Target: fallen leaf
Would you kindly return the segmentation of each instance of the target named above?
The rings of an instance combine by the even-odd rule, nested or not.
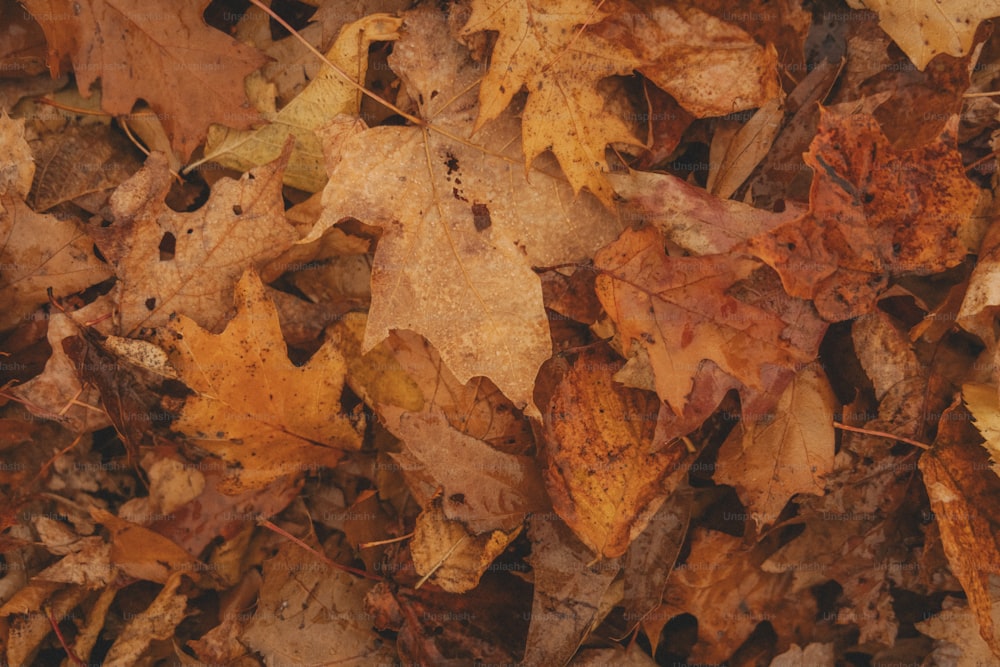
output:
[[[624,554],[632,541],[643,531],[670,491],[662,483],[687,452],[679,441],[666,450],[651,455],[650,451],[659,411],[659,401],[649,392],[623,387],[611,378],[623,364],[607,350],[581,352],[556,386],[545,413],[544,478],[555,510],[586,546],[599,556],[615,558]]]
[[[903,4],[896,4],[887,0],[848,0],[848,4],[855,8],[866,8],[878,13],[880,25],[906,54],[919,70],[924,70],[932,58],[942,53],[957,57],[963,56],[971,50],[976,32],[981,22],[1000,15],[1000,3],[995,0],[916,0]]]
[[[934,651],[928,658],[936,660],[941,664],[954,664],[958,667],[977,667],[994,663],[997,659],[997,655],[982,637],[976,615],[963,600],[949,596],[943,601],[941,611],[929,618],[914,624],[920,632],[937,640]],[[1000,602],[994,601],[992,614],[994,618],[1000,617]],[[996,620],[995,625],[1000,625]]]
[[[994,612],[1000,604],[1000,590],[996,584],[1000,575],[1000,516],[995,505],[984,501],[1000,497],[1000,479],[990,468],[984,449],[969,447],[967,438],[972,426],[958,417],[960,408],[957,404],[950,407],[942,417],[940,429],[934,445],[918,462],[934,515],[940,529],[943,547],[952,569],[966,593],[970,609],[978,621],[980,635],[988,645],[996,658],[1000,659],[1000,626]]]
[[[733,136],[726,144],[717,170],[710,170],[706,190],[726,200],[736,192],[770,150],[782,126],[784,114],[784,95],[774,97],[763,104],[757,111]],[[714,164],[716,160],[710,160],[710,164]]]
[[[442,493],[442,514],[449,519],[461,523],[475,535],[500,530],[509,532],[521,526],[527,513],[542,511],[548,506],[541,477],[532,457],[503,454],[479,440],[452,428],[439,413],[424,414],[404,414],[394,433],[405,442],[402,452],[392,455],[399,465],[417,502],[427,511],[435,494]]]
[[[236,286],[236,316],[218,336],[203,329],[193,320],[183,315],[170,324],[161,342],[181,378],[196,394],[188,398],[178,419],[171,424],[172,429],[236,467],[223,490],[230,492],[258,489],[283,476],[294,476],[312,468],[336,465],[344,450],[360,449],[363,421],[356,423],[341,414],[341,392],[346,363],[332,342],[326,342],[304,367],[296,367],[289,361],[275,310],[256,274],[248,271]]]
[[[0,115],[0,145],[3,149],[5,155],[0,161],[0,193],[7,193],[18,196],[22,199],[26,198],[30,190],[35,171],[35,164],[32,152],[25,138],[25,119],[10,119],[5,108]]]
[[[362,350],[368,351],[395,329],[409,329],[428,338],[460,383],[480,374],[491,379],[516,406],[531,411],[532,386],[539,367],[552,351],[538,277],[530,266],[549,266],[586,257],[616,234],[620,224],[595,199],[583,196],[575,198],[562,180],[537,169],[529,175],[506,155],[516,151],[517,127],[507,114],[477,135],[478,146],[468,144],[475,115],[474,84],[480,73],[463,48],[443,42],[436,36],[443,18],[434,11],[407,15],[407,32],[395,45],[390,61],[414,98],[423,99],[422,115],[434,119],[434,129],[378,127],[347,140],[323,196],[325,213],[304,242],[308,242],[346,216],[384,227],[372,267],[372,304]]]
[[[634,145],[641,145],[620,117],[604,110],[604,100],[596,88],[600,79],[616,75],[629,75],[640,64],[630,50],[613,40],[603,38],[591,28],[611,13],[590,0],[561,0],[556,4],[534,0],[473,0],[471,15],[460,34],[467,36],[483,31],[495,31],[500,34],[493,48],[490,68],[479,87],[479,109],[475,127],[477,131],[499,117],[522,87],[528,90],[528,99],[522,113],[523,145],[526,172],[543,151],[552,150],[575,193],[585,186],[606,205],[611,206],[613,193],[603,173],[608,170],[605,154],[607,144],[619,142]]]
[[[263,656],[269,664],[314,664],[369,665],[381,663],[391,664],[396,661],[395,651],[373,631],[374,617],[365,611],[364,599],[372,584],[328,566],[298,545],[285,543],[279,549],[276,555],[263,563],[263,583],[252,619],[239,637],[242,642]]]
[[[91,508],[90,513],[93,520],[104,525],[111,534],[111,544],[110,563],[126,576],[163,584],[182,572],[193,579],[200,579],[205,566],[193,556],[166,538],[140,525],[119,518],[113,514],[98,508]]]
[[[230,125],[247,128],[257,119],[240,108],[246,101],[243,85],[244,77],[264,64],[265,58],[254,49],[225,36],[206,25],[202,17],[209,0],[170,9],[155,10],[135,0],[114,3],[97,0],[80,0],[69,13],[67,6],[52,0],[27,0],[24,5],[42,27],[49,45],[48,64],[53,77],[65,71],[65,63],[72,61],[77,86],[83,96],[89,97],[91,85],[100,77],[102,85],[101,107],[111,115],[128,115],[139,98],[144,99],[162,117],[177,152],[185,159],[202,140],[210,123],[231,120]]]
[[[119,333],[126,336],[144,327],[163,326],[173,313],[182,313],[210,330],[219,331],[230,313],[233,284],[249,266],[261,266],[298,240],[297,232],[285,221],[280,178],[292,146],[287,145],[279,160],[245,174],[238,182],[225,178],[216,183],[208,202],[196,213],[176,213],[163,202],[172,182],[163,154],[152,153],[144,168],[117,189],[109,203],[115,221],[109,228],[91,230],[99,246],[120,279],[115,288],[120,311]]]
[[[713,255],[701,257],[666,257],[661,236],[654,228],[638,231],[626,230],[619,239],[595,255],[598,295],[620,333],[625,354],[630,357],[635,346],[643,346],[653,368],[657,394],[679,415],[683,414],[698,378],[712,372],[708,361],[749,388],[765,390],[766,367],[789,370],[814,358],[823,329],[816,326],[810,307],[800,308],[794,302],[753,304],[732,296],[735,284],[750,277],[760,266],[757,261],[741,255]]]
[[[270,119],[268,124],[255,130],[236,130],[219,124],[209,128],[203,158],[187,167],[185,172],[204,162],[212,161],[240,171],[245,171],[278,159],[289,136],[294,136],[295,144],[284,172],[284,184],[310,192],[322,190],[327,180],[324,165],[323,150],[315,131],[338,114],[358,114],[362,97],[361,92],[326,64],[311,82],[293,99]],[[402,20],[385,14],[372,14],[344,27],[326,55],[327,60],[359,81],[364,82],[367,69],[369,47],[372,42],[396,40]]]
[[[833,418],[837,407],[836,400],[825,374],[819,366],[811,364],[799,371],[779,400],[773,415],[757,415],[734,430],[723,444],[717,460],[715,482],[734,486],[756,521],[758,531],[774,522],[792,496],[799,493],[822,495],[824,491],[823,477],[834,469],[835,437]]]
[[[1000,477],[1000,401],[996,387],[978,383],[969,383],[962,386],[962,398],[969,410],[975,418],[975,426],[984,439],[983,446],[989,454],[991,469]]]
[[[427,578],[447,592],[464,593],[476,587],[486,570],[520,532],[520,525],[509,534],[498,530],[472,536],[460,522],[448,519],[439,505],[431,503],[417,518],[409,548],[417,574]]]
[[[58,298],[68,296],[107,279],[111,274],[106,264],[94,255],[92,242],[75,219],[60,219],[53,216],[37,214],[22,201],[18,195],[9,192],[0,194],[0,299],[4,306],[0,312],[0,331],[12,328],[20,323],[40,305],[48,300],[47,290],[51,288],[54,296]]]
[[[788,222],[749,241],[749,249],[778,272],[786,291],[792,296],[813,300],[821,316],[832,323],[870,312],[879,294],[887,288],[889,276],[910,273],[921,275],[939,272],[961,263],[968,250],[961,241],[960,230],[969,224],[978,198],[977,188],[967,179],[961,157],[953,147],[957,120],[953,119],[936,141],[917,149],[899,151],[890,146],[874,118],[868,114],[846,115],[828,109],[822,114],[819,131],[806,156],[806,162],[814,171],[809,212],[799,220]]]
[[[165,640],[174,637],[178,625],[185,619],[188,600],[187,594],[178,590],[182,583],[182,573],[174,573],[147,608],[130,619],[104,658],[103,663],[109,667],[123,667],[136,664],[154,640]]]
[[[528,635],[523,663],[561,666],[568,663],[588,634],[604,618],[601,614],[602,601],[621,567],[619,560],[592,561],[569,527],[558,518],[539,515],[532,517],[529,523],[529,533],[532,543],[532,554],[529,559],[534,573],[534,593]]]

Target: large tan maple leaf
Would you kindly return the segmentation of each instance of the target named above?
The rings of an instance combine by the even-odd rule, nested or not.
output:
[[[205,137],[209,125],[214,122],[247,129],[259,117],[248,107],[243,78],[264,64],[267,59],[255,49],[209,27],[201,16],[209,2],[144,3],[140,0],[80,0],[71,4],[60,0],[25,0],[24,6],[40,24],[49,44],[49,68],[54,76],[66,70],[65,64],[71,61],[79,90],[88,97],[92,83],[101,78],[101,108],[112,115],[129,114],[138,98],[144,99],[159,115],[175,149],[185,160]]]
[[[339,220],[349,217],[383,227],[372,270],[372,303],[363,346],[365,352],[386,338],[392,329],[409,329],[424,336],[437,348],[449,368],[462,384],[474,376],[488,376],[519,408],[531,407],[533,382],[539,368],[552,352],[539,278],[531,268],[582,260],[617,236],[621,222],[588,194],[577,197],[549,162],[549,169],[526,172],[520,159],[517,121],[507,113],[470,142],[477,109],[474,86],[479,74],[466,49],[448,39],[444,19],[436,12],[417,12],[405,16],[406,29],[389,62],[400,75],[411,98],[421,101],[420,114],[433,121],[433,127],[378,127],[344,141],[323,196],[324,214],[304,242],[310,241]]]

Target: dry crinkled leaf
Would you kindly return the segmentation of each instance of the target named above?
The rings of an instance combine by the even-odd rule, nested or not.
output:
[[[611,205],[613,192],[604,175],[607,170],[605,151],[608,144],[618,142],[641,146],[622,118],[604,109],[604,100],[596,86],[601,79],[616,75],[630,75],[640,64],[630,50],[616,41],[602,38],[592,30],[592,25],[612,13],[589,0],[473,0],[471,15],[460,34],[467,36],[483,31],[497,31],[499,36],[492,53],[490,68],[479,87],[479,110],[475,130],[499,117],[522,87],[527,89],[529,97],[522,113],[524,154],[526,170],[543,151],[552,150],[575,192],[585,186],[607,205]]]
[[[188,599],[186,594],[177,590],[181,587],[183,573],[174,572],[148,608],[135,615],[119,633],[117,639],[104,658],[103,665],[110,667],[126,667],[137,664],[142,656],[154,640],[165,640],[174,636],[178,626],[185,618]]]
[[[506,114],[474,137],[481,148],[466,144],[475,115],[474,84],[480,73],[463,48],[440,40],[442,15],[425,11],[406,15],[407,31],[395,45],[390,61],[412,96],[423,100],[422,115],[434,118],[435,130],[412,127],[378,127],[345,141],[341,159],[324,192],[325,213],[305,241],[310,241],[345,216],[384,227],[372,268],[372,304],[363,349],[368,351],[395,329],[410,329],[429,339],[460,383],[478,375],[488,376],[518,407],[533,411],[531,395],[537,369],[552,353],[539,279],[530,266],[548,266],[584,258],[616,235],[620,223],[589,196],[575,197],[562,180],[543,171],[527,172],[500,154],[516,152],[516,121]],[[455,139],[440,133],[446,129]]]
[[[996,314],[1000,304],[1000,221],[996,221],[989,227],[978,251],[977,261],[969,279],[969,283],[956,320],[961,327],[979,337],[984,343],[993,348],[997,347],[997,335],[994,324]]]
[[[520,525],[508,534],[498,530],[478,535],[470,535],[460,522],[449,520],[439,505],[432,504],[417,517],[413,538],[409,544],[410,551],[417,574],[425,576],[446,591],[454,593],[463,593],[475,588],[490,565],[520,532]]]
[[[279,156],[289,135],[295,136],[295,145],[284,173],[284,183],[309,192],[320,191],[327,181],[322,148],[315,131],[338,114],[358,114],[362,94],[329,66],[324,66],[317,76],[293,99],[270,119],[270,123],[255,130],[235,130],[223,125],[214,125],[209,129],[203,158],[187,168],[189,170],[201,162],[213,161],[242,172],[272,161]],[[396,40],[402,20],[385,14],[373,14],[344,27],[326,56],[331,63],[363,83],[367,69],[369,45],[373,42]]]
[[[542,511],[548,506],[541,477],[533,458],[502,453],[450,426],[440,413],[406,414],[402,416],[394,433],[406,443],[403,452],[394,455],[417,502],[427,510],[435,493],[443,492],[442,513],[448,519],[459,522],[476,535],[496,530],[511,531],[519,527],[528,513]]]
[[[256,274],[249,270],[236,285],[236,316],[218,336],[203,329],[185,315],[170,323],[163,345],[180,377],[197,394],[187,399],[180,417],[171,425],[173,429],[237,467],[226,488],[232,491],[258,489],[285,475],[292,476],[317,466],[335,466],[343,451],[360,448],[364,424],[342,416],[340,400],[346,365],[333,341],[327,341],[303,367],[295,367],[289,359],[275,309]]]
[[[594,563],[573,533],[558,517],[535,515],[529,521],[529,533],[532,543],[532,553],[529,559],[534,575],[534,594],[527,640],[523,664],[561,666],[568,663],[589,633],[603,618],[601,614],[602,602],[622,566],[618,560],[605,560]]]
[[[30,190],[35,171],[35,163],[29,146],[24,136],[25,128],[25,119],[11,119],[4,108],[0,116],[0,150],[4,156],[0,160],[0,194],[7,193],[25,199]]]
[[[111,563],[127,576],[163,584],[178,573],[184,573],[193,578],[199,577],[204,566],[195,558],[170,540],[157,533],[142,526],[122,519],[102,509],[92,507],[90,513],[94,521],[103,524],[111,533]]]
[[[967,179],[961,156],[954,148],[957,118],[953,116],[937,140],[914,150],[897,150],[890,145],[874,117],[868,114],[851,115],[828,109],[822,113],[819,131],[805,156],[807,164],[814,170],[809,212],[800,219],[782,225],[751,240],[748,248],[778,272],[786,291],[792,296],[814,300],[820,315],[832,323],[869,312],[892,275],[911,273],[922,275],[943,271],[963,261],[968,250],[961,241],[961,230],[969,224],[978,199],[978,188]]]
[[[969,410],[975,418],[975,426],[984,439],[983,447],[988,451],[992,469],[1000,477],[1000,400],[998,400],[998,392],[996,387],[979,383],[967,383],[962,386],[962,397]]]
[[[777,135],[781,128],[784,114],[784,94],[768,100],[734,135],[727,143],[717,168],[710,171],[706,189],[716,196],[727,199],[740,187],[770,150]],[[715,165],[715,160],[710,158],[710,165]],[[715,141],[711,148],[715,151]]]
[[[367,665],[396,663],[398,659],[390,644],[381,639],[372,628],[374,617],[365,611],[364,598],[371,586],[369,582],[331,568],[297,545],[287,542],[281,545],[276,555],[264,562],[262,587],[253,618],[240,636],[241,641],[265,657],[266,664],[324,665],[331,664],[362,667]]]
[[[773,46],[763,47],[737,25],[717,18],[693,5],[672,4],[655,6],[640,2],[647,10],[640,9],[628,2],[621,2],[611,19],[597,29],[610,37],[616,33],[603,30],[607,24],[626,33],[620,38],[635,42],[633,48],[640,63],[636,68],[658,86],[672,95],[681,106],[696,117],[720,116],[761,106],[779,93],[778,56]]]
[[[209,1],[152,7],[138,0],[107,2],[103,0],[82,0],[73,5],[73,12],[60,0],[26,0],[23,4],[41,25],[49,44],[49,68],[54,76],[65,70],[65,64],[71,60],[79,91],[87,97],[92,84],[100,77],[102,109],[112,115],[128,115],[138,99],[145,99],[161,117],[178,154],[185,159],[202,140],[210,123],[235,120],[234,126],[249,127],[256,118],[240,109],[246,100],[243,84],[244,77],[267,61],[259,52],[207,26],[202,15]]]
[[[651,393],[620,386],[611,378],[622,364],[609,350],[582,352],[557,385],[545,413],[545,482],[555,510],[583,542],[598,555],[609,558],[621,556],[635,537],[645,528],[670,491],[664,487],[664,480],[686,453],[681,442],[654,454],[649,454],[658,417],[659,401]]]
[[[176,213],[163,202],[172,181],[163,154],[153,153],[142,170],[118,188],[109,203],[115,222],[110,228],[92,231],[103,253],[113,265],[120,282],[115,287],[120,309],[119,331],[125,335],[144,327],[163,326],[173,313],[182,313],[212,331],[220,330],[231,312],[232,286],[249,266],[261,266],[293,244],[299,236],[285,220],[281,176],[291,148],[289,143],[278,160],[244,175],[238,182],[225,178],[217,182],[207,203],[195,213]]]
[[[970,609],[978,621],[980,635],[990,647],[996,659],[1000,659],[1000,623],[994,615],[1000,603],[1000,511],[992,501],[1000,497],[1000,479],[988,466],[985,452],[980,448],[970,448],[967,444],[969,425],[959,418],[958,405],[953,405],[942,415],[938,436],[932,449],[919,459],[919,465],[941,536],[942,544],[952,569],[967,595]]]
[[[689,613],[698,619],[698,642],[687,659],[691,662],[720,663],[728,658],[761,621],[770,621],[777,636],[778,650],[794,642],[804,643],[802,638],[811,636],[810,620],[816,617],[816,604],[812,596],[792,595],[792,572],[773,574],[760,571],[740,538],[696,527],[691,536],[691,549],[685,565],[676,567],[667,586],[665,605],[672,614]],[[778,619],[795,619],[796,623],[774,622]]]
[[[732,432],[720,450],[717,462],[716,483],[734,485],[757,523],[758,530],[774,522],[789,499],[797,493],[824,494],[822,478],[834,469],[835,433],[833,423],[836,400],[825,374],[818,365],[810,364],[802,369],[781,396],[773,415],[759,415]]]
[[[855,8],[866,8],[878,13],[880,25],[922,72],[933,57],[942,53],[957,57],[963,56],[971,50],[974,37],[981,22],[1000,15],[1000,3],[996,0],[912,0],[902,3],[885,0],[848,0],[848,4]]]
[[[640,231],[626,230],[617,241],[602,249],[595,257],[598,296],[619,330],[625,354],[631,356],[634,346],[644,346],[654,371],[657,394],[679,415],[683,414],[699,378],[711,374],[708,361],[747,387],[761,391],[769,385],[768,368],[789,370],[813,360],[822,332],[809,320],[816,318],[792,302],[756,305],[734,297],[734,285],[749,277],[761,265],[755,260],[741,255],[716,255],[700,257],[666,257],[661,236],[655,229],[646,228]]]
[[[47,301],[47,290],[51,288],[55,297],[64,297],[107,279],[111,274],[107,266],[94,255],[92,242],[73,219],[59,219],[54,216],[35,213],[12,191],[0,195],[0,305],[0,331],[14,327],[41,304]]]

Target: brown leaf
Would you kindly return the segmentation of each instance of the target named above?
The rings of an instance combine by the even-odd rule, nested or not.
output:
[[[103,664],[115,667],[136,664],[154,640],[163,640],[171,638],[175,635],[178,625],[185,619],[188,599],[186,594],[178,590],[182,583],[182,574],[174,573],[152,603],[146,609],[132,617],[122,630],[104,658]]]
[[[98,508],[91,508],[90,514],[94,521],[103,524],[111,533],[111,547],[110,562],[127,576],[163,584],[178,573],[184,573],[193,578],[199,578],[204,567],[196,558],[168,539],[140,525],[119,518],[113,514]]]
[[[540,161],[529,177],[518,156],[516,120],[507,113],[474,136],[478,145],[469,144],[476,112],[474,84],[481,74],[464,49],[439,39],[442,17],[434,11],[408,15],[406,32],[395,45],[390,61],[415,99],[422,100],[421,114],[435,119],[435,131],[412,127],[378,127],[346,140],[323,197],[325,213],[306,240],[310,241],[348,215],[383,228],[372,270],[372,303],[363,348],[367,352],[395,329],[408,329],[428,338],[460,383],[480,374],[490,378],[517,406],[531,411],[532,384],[539,367],[552,352],[539,281],[531,266],[549,266],[582,259],[613,238],[621,224],[588,195],[574,197],[570,188]]]
[[[715,483],[734,485],[756,522],[758,530],[775,522],[788,500],[797,493],[824,494],[822,478],[834,469],[835,434],[833,422],[836,400],[825,373],[816,364],[803,367],[783,393],[772,415],[757,415],[733,431],[720,450],[716,465]]]
[[[610,608],[602,603],[621,566],[618,560],[593,562],[571,530],[559,518],[548,518],[540,515],[531,518],[528,531],[532,541],[532,554],[529,561],[533,568],[535,586],[524,663],[560,666],[567,664],[591,630],[601,621]]]
[[[403,452],[392,455],[398,462],[418,503],[427,510],[434,495],[442,493],[442,512],[448,519],[460,522],[476,535],[496,530],[511,531],[521,525],[527,513],[542,511],[548,507],[541,477],[532,457],[505,454],[489,447],[484,443],[449,426],[441,414],[404,414],[395,433],[406,443]]]
[[[336,465],[344,450],[359,449],[363,422],[356,424],[341,414],[341,394],[346,362],[330,340],[302,367],[296,367],[289,361],[275,310],[256,274],[248,272],[236,286],[236,316],[219,335],[209,333],[188,317],[180,316],[163,336],[163,345],[183,381],[197,394],[186,401],[183,411],[171,428],[237,467],[223,490],[235,492],[262,488],[279,477],[298,475],[310,468]]]
[[[937,273],[960,263],[968,252],[959,234],[969,223],[978,198],[977,188],[967,179],[960,154],[953,148],[957,120],[953,119],[936,141],[917,149],[898,151],[891,146],[874,118],[868,114],[846,115],[828,109],[822,114],[819,131],[805,160],[814,171],[809,213],[798,219],[752,239],[748,249],[778,271],[787,292],[792,296],[814,300],[819,314],[830,322],[847,319],[871,311],[879,293],[887,287],[889,275]]]
[[[92,242],[74,219],[63,219],[35,213],[17,195],[0,193],[0,302],[4,304],[0,312],[0,330],[10,329],[18,324],[41,304],[47,301],[47,290],[51,288],[55,297],[64,297],[107,279],[111,274],[107,266],[94,255]]]
[[[764,390],[768,387],[767,367],[789,370],[812,360],[823,332],[808,308],[791,301],[755,305],[734,296],[735,284],[751,276],[760,266],[755,260],[744,256],[666,257],[659,232],[649,227],[641,231],[626,230],[619,240],[598,252],[594,265],[603,273],[596,279],[599,298],[618,328],[626,356],[639,344],[646,350],[653,368],[657,393],[679,415],[683,414],[698,378],[713,372],[708,361],[749,388]],[[722,396],[715,397],[716,406]]]
[[[978,620],[980,634],[993,651],[995,657],[1000,659],[1000,636],[994,615],[998,599],[995,581],[1000,574],[1000,513],[994,501],[1000,497],[1000,479],[990,468],[986,452],[981,448],[967,446],[970,426],[967,420],[957,418],[961,407],[955,404],[942,415],[940,430],[933,448],[920,459],[919,463],[934,515],[938,523],[945,552],[952,569],[962,585],[968,598],[970,608]]]
[[[109,3],[102,0],[82,0],[74,5],[72,13],[64,3],[52,0],[27,0],[23,4],[41,25],[49,44],[48,64],[50,72],[57,77],[71,61],[80,93],[89,97],[91,85],[100,77],[102,84],[101,107],[111,115],[129,114],[138,98],[146,100],[161,117],[177,151],[185,160],[204,138],[211,122],[250,127],[255,118],[240,108],[247,102],[243,84],[244,77],[265,63],[265,58],[254,49],[219,33],[206,25],[202,17],[209,0],[173,7],[151,8],[139,2]]]
[[[615,558],[624,554],[630,543],[646,526],[669,492],[663,481],[687,452],[680,442],[655,454],[650,453],[660,403],[651,393],[621,386],[611,378],[622,365],[608,350],[582,352],[557,385],[545,413],[545,482],[555,510],[583,542],[600,557]]]

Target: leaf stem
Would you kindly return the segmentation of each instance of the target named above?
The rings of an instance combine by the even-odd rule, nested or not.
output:
[[[874,430],[851,426],[834,421],[832,422],[835,428],[847,431],[855,432],[872,436],[888,438],[926,450],[931,450],[930,446],[924,443],[908,438],[892,434],[887,432]]]

